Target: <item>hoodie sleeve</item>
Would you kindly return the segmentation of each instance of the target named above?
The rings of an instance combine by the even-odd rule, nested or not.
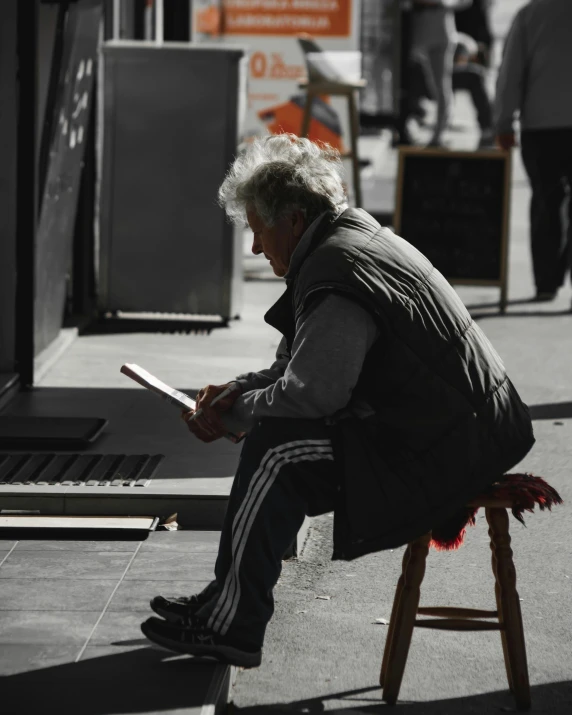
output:
[[[362,369],[366,354],[379,335],[375,321],[365,309],[350,299],[336,294],[330,294],[322,301],[304,313],[297,321],[296,332],[292,347],[292,355],[281,377],[266,387],[245,392],[236,401],[231,410],[221,415],[225,425],[231,431],[248,432],[257,420],[268,417],[315,419],[331,416],[348,405]]]
[[[236,377],[235,380],[239,385],[243,393],[258,389],[263,389],[275,383],[279,378],[283,376],[287,365],[291,357],[288,352],[285,338],[283,337],[278,345],[274,362],[269,368],[254,372],[242,374]]]
[[[522,11],[516,15],[505,42],[502,60],[497,80],[496,91],[493,109],[493,118],[496,134],[503,134],[512,132],[515,113],[522,109],[522,99],[524,95],[525,84],[526,57],[523,15]]]

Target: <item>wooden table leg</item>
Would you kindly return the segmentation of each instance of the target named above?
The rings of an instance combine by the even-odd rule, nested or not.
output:
[[[306,99],[303,116],[302,125],[300,133],[300,137],[308,137],[311,118],[312,107],[314,99],[314,94],[309,86],[306,93]]]
[[[355,203],[356,208],[362,208],[361,176],[360,172],[358,146],[359,132],[359,119],[357,107],[356,95],[355,91],[351,91],[348,96],[350,127],[350,135],[352,158],[353,180],[353,184]]]

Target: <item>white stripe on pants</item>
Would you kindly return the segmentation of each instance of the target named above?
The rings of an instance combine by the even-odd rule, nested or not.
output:
[[[221,594],[208,620],[208,627],[224,635],[227,631],[235,615],[240,598],[239,569],[246,542],[259,509],[268,491],[274,482],[282,466],[288,463],[294,463],[302,461],[334,460],[331,440],[325,440],[297,440],[269,449],[262,459],[259,467],[252,477],[245,497],[233,521],[232,536],[232,562]]]

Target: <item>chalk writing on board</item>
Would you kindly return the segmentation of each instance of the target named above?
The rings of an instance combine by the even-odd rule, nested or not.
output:
[[[447,278],[492,281],[500,280],[504,230],[505,194],[505,165],[501,156],[477,158],[473,155],[464,158],[445,152],[437,154],[404,154],[400,176],[398,217],[399,233],[422,252]]]

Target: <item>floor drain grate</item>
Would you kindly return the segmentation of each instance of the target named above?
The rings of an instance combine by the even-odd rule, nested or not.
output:
[[[147,487],[155,471],[164,458],[164,455],[83,454],[0,454],[0,485],[48,486],[123,487]]]

